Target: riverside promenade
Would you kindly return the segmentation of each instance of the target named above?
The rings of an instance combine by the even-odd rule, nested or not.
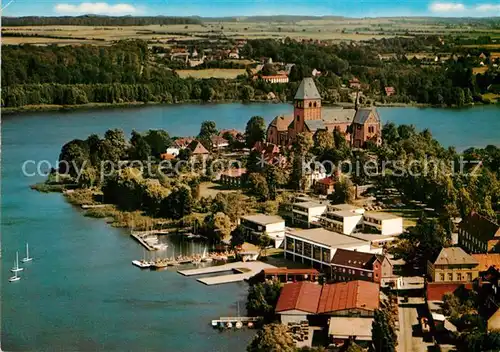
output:
[[[254,261],[250,262],[237,262],[197,269],[179,270],[178,273],[185,276],[211,275],[215,273],[228,273],[223,275],[197,278],[197,281],[207,285],[215,285],[235,282],[247,280],[255,275],[264,269],[275,268],[275,266],[258,261]]]

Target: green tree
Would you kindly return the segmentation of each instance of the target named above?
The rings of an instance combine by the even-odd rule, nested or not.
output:
[[[63,146],[60,153],[59,158],[59,168],[58,172],[62,174],[68,174],[73,177],[77,177],[81,170],[88,164],[90,164],[90,160],[88,146],[86,142],[78,139],[74,139]]]
[[[102,160],[110,161],[116,164],[124,157],[127,149],[127,143],[123,131],[116,129],[112,129],[105,132],[104,139],[102,143],[102,147],[103,155]]]
[[[252,86],[247,85],[243,85],[241,88],[240,95],[241,93],[241,99],[244,101],[249,101],[254,98],[255,92]]]
[[[292,352],[296,351],[295,344],[286,326],[281,324],[268,324],[263,327],[263,329],[259,330],[247,348],[247,352]]]
[[[160,154],[165,153],[167,148],[171,146],[172,142],[170,137],[167,131],[163,130],[149,130],[144,137],[146,141],[149,145],[151,149],[151,153],[156,157],[160,157]]]
[[[344,178],[335,183],[334,188],[334,192],[329,197],[334,204],[345,203],[351,203],[354,199],[354,195],[353,184],[348,178]]]
[[[314,142],[314,154],[317,155],[322,155],[325,151],[329,149],[334,148],[334,139],[332,134],[326,130],[320,130],[315,133],[313,138]]]
[[[168,197],[166,197],[162,203],[161,215],[167,218],[180,219],[192,213],[194,202],[191,191],[189,187],[185,185],[181,185],[173,190]]]
[[[272,280],[268,280],[263,283],[258,283],[249,287],[246,306],[249,316],[261,316],[268,320],[270,320],[274,315],[274,310],[281,292],[281,285],[279,281]]]
[[[374,319],[372,325],[372,343],[369,349],[370,352],[395,352],[397,343],[397,336],[389,322],[388,313],[382,310],[378,309],[375,312]]]
[[[148,160],[152,153],[151,147],[142,134],[139,133],[134,130],[132,134],[130,142],[131,146],[129,150],[129,158],[133,160],[141,160],[139,161]]]
[[[257,197],[258,201],[265,201],[269,199],[269,190],[268,185],[266,179],[262,174],[258,173],[251,173],[248,178],[247,184],[248,190],[249,188],[250,193]]]
[[[236,247],[240,247],[245,241],[245,232],[244,228],[240,225],[239,225],[232,231],[231,232],[231,238],[230,242],[233,249],[236,249]]]
[[[364,349],[362,348],[353,341],[350,341],[348,346],[345,352],[364,352]]]
[[[247,147],[252,148],[256,142],[261,141],[265,141],[266,131],[266,127],[264,119],[260,116],[253,116],[247,123],[245,131],[245,139]]]

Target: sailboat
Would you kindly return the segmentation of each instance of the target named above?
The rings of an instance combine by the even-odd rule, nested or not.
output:
[[[132,264],[139,267],[140,268],[147,268],[151,267],[152,263],[147,261],[146,260],[145,250],[143,248],[143,259],[141,260],[134,260],[133,259]]]
[[[9,278],[9,282],[13,282],[21,280],[20,279],[20,278],[17,274],[17,272],[14,272],[14,276],[13,276]]]
[[[22,263],[23,261],[24,263],[32,261],[33,258],[29,257],[29,250],[28,243],[26,243],[26,257],[22,259]]]
[[[235,324],[235,327],[238,329],[242,328],[243,324],[241,320],[237,320]],[[237,303],[237,315],[238,313],[237,317],[239,318],[240,316],[239,301]]]
[[[23,268],[19,267],[19,263],[18,252],[16,252],[16,259],[15,266],[12,268],[11,269],[12,272],[16,273],[20,271],[23,271]]]
[[[207,250],[206,246],[205,246],[202,256],[201,261],[204,262],[212,262],[213,260],[213,258],[207,256],[206,250]]]

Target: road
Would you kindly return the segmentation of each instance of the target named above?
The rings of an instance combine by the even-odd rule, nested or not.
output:
[[[418,336],[414,336],[413,330],[413,325],[419,324],[417,310],[415,307],[416,304],[421,304],[422,299],[418,298],[409,298],[409,303],[403,303],[401,298],[398,299],[399,307],[399,322],[398,341],[397,352],[428,352],[428,346],[431,346],[432,344],[424,342],[422,337]]]

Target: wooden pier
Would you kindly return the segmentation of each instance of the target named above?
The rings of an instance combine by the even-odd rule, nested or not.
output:
[[[258,261],[253,262],[237,262],[195,269],[185,270],[179,270],[178,273],[185,276],[207,275],[216,273],[233,272],[228,274],[210,277],[206,277],[198,278],[197,281],[207,285],[213,285],[222,284],[247,280],[254,276],[262,270],[270,268],[275,268],[274,266]]]
[[[141,236],[133,232],[131,233],[131,237],[133,237],[135,239],[149,251],[156,251],[157,249],[148,244]]]

